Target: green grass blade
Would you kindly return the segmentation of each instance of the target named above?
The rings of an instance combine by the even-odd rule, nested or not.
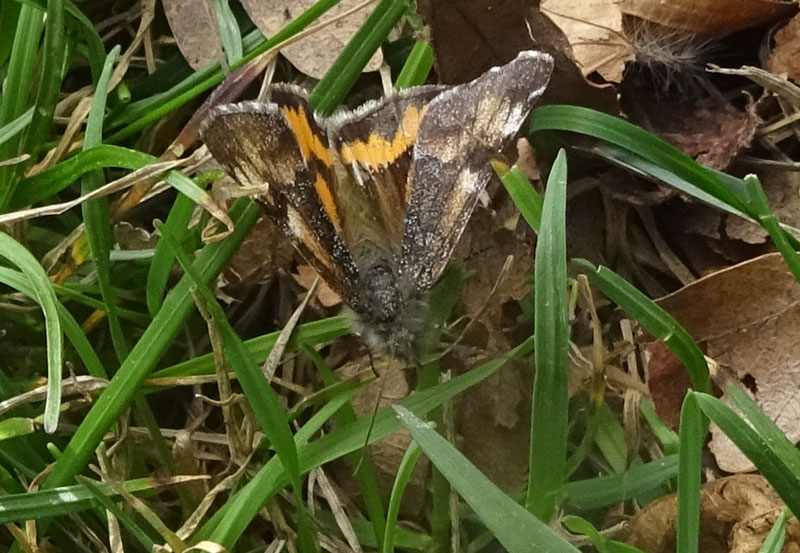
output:
[[[796,280],[800,281],[800,258],[795,250],[796,243],[789,239],[789,235],[782,229],[778,220],[772,210],[762,186],[757,176],[748,174],[744,179],[749,201],[749,205],[757,221],[769,234]]]
[[[175,109],[196,98],[223,81],[225,76],[216,63],[196,72],[167,91],[142,101],[131,104],[115,121],[118,126],[126,125],[107,138],[105,142],[116,143],[121,141],[158,120]],[[245,37],[245,43],[250,36],[257,37],[255,46],[230,69],[237,69],[256,57],[303,30],[328,10],[338,4],[340,0],[319,0],[280,31],[265,41],[258,30]]]
[[[397,471],[391,493],[387,513],[385,534],[384,534],[382,550],[383,553],[393,553],[395,548],[395,541],[397,530],[397,523],[399,512],[405,489],[410,481],[414,469],[422,451],[413,441],[406,451],[400,464]]]
[[[77,154],[62,162],[32,177],[24,179],[17,190],[10,204],[12,208],[20,208],[47,199],[68,187],[85,174],[97,170],[108,168],[121,168],[135,170],[159,161],[156,157],[134,150],[113,145],[103,144]]]
[[[93,497],[82,485],[72,485],[48,490],[28,491],[0,496],[0,524],[30,520],[38,520],[60,515],[75,513],[93,508],[95,504]],[[126,481],[120,484],[125,489],[131,493],[146,492],[151,491],[154,487],[154,481],[152,477],[148,477]],[[95,484],[103,495],[114,500],[119,500],[119,494],[111,487],[102,483]]]
[[[146,302],[149,313],[154,316],[161,307],[174,261],[174,257],[170,248],[166,247],[166,243],[159,241],[155,249],[147,276],[146,291]],[[180,192],[176,198],[164,226],[181,244],[187,233],[189,223],[195,207],[194,201]]]
[[[789,509],[784,509],[779,516],[759,550],[759,553],[780,553],[783,549],[786,533],[786,527],[788,519],[793,515]]]
[[[71,314],[61,302],[57,302],[56,306],[64,333],[75,349],[89,374],[99,378],[108,378],[107,372],[103,366],[97,355],[80,326]],[[23,273],[4,267],[0,267],[0,282],[19,291],[38,302],[38,297],[35,289]]]
[[[230,548],[264,503],[289,482],[285,471],[277,458],[272,458],[243,489],[229,500],[197,533],[194,540],[211,539]],[[532,340],[528,340],[501,357],[441,384],[414,394],[400,404],[418,415],[426,413],[493,374],[509,360],[518,356],[529,354],[532,348]],[[362,417],[352,424],[335,430],[323,437],[300,448],[301,472],[306,472],[358,450],[364,446],[364,437],[370,422],[369,417]],[[376,415],[369,439],[372,444],[402,427],[395,414],[390,409],[380,409]],[[296,442],[301,443],[318,429],[312,427],[309,432],[304,432],[308,424],[296,434]]]
[[[85,477],[78,476],[77,480],[94,499],[102,507],[113,514],[133,536],[145,550],[152,551],[156,549],[156,544],[150,537],[147,532],[143,529],[134,521],[133,517],[129,511],[121,509],[118,505],[107,497],[100,485]]]
[[[85,202],[81,206],[86,235],[97,274],[98,283],[103,300],[113,345],[118,359],[121,363],[130,351],[119,319],[116,295],[112,283],[110,261],[109,257],[113,242],[110,212],[108,198],[96,198]],[[109,54],[104,63],[101,75],[96,87],[92,106],[89,113],[85,129],[83,152],[102,143],[102,133],[108,86],[111,76],[114,62],[121,48],[117,45]],[[82,178],[81,193],[85,195],[101,187],[104,183],[102,171],[98,170],[87,174]]]
[[[205,307],[212,316],[223,343],[223,353],[236,374],[257,420],[267,435],[271,444],[287,471],[293,486],[295,503],[298,516],[298,543],[301,551],[310,552],[316,549],[302,498],[302,484],[297,450],[289,423],[280,400],[275,393],[258,366],[250,357],[241,339],[231,326],[218,302],[202,278],[197,272],[175,238],[160,224],[161,237],[172,247],[173,254],[205,302]]]
[[[425,84],[426,81],[434,62],[433,52],[427,41],[423,40],[418,40],[414,45],[401,71],[396,80],[394,85],[397,90],[401,89]]]
[[[574,267],[587,276],[594,285],[638,322],[649,332],[664,343],[674,354],[680,358],[689,375],[693,386],[696,390],[704,392],[711,390],[710,374],[703,353],[689,334],[675,319],[649,298],[614,272],[604,266],[596,267],[591,263],[582,259],[572,260]]]
[[[44,314],[47,349],[48,392],[45,404],[44,419],[44,428],[46,432],[52,433],[56,430],[58,423],[61,395],[61,375],[63,360],[63,336],[57,307],[58,301],[49,278],[39,263],[27,249],[6,234],[0,232],[0,254],[20,269],[23,274],[27,277],[35,293],[34,299],[41,307]]]
[[[38,89],[34,104],[33,118],[25,134],[22,151],[35,156],[41,147],[49,136],[56,105],[61,87],[62,75],[65,69],[65,56],[67,55],[65,25],[65,13],[63,0],[47,0],[47,5],[44,42],[41,52],[41,70],[38,77]],[[0,210],[4,209],[13,193],[13,189],[0,202]]]
[[[416,417],[411,411],[399,406],[395,409],[401,422],[438,470],[444,475],[453,487],[509,553],[529,553],[533,552],[552,553],[566,552],[577,553],[577,549],[559,536],[545,524],[495,486],[491,481],[476,468],[451,444],[441,436],[428,424]]]
[[[651,493],[676,476],[678,471],[678,455],[671,455],[661,459],[631,468],[622,473],[569,482],[562,487],[562,494],[567,504],[572,508],[583,511],[608,507],[644,494]]]
[[[684,553],[697,553],[700,530],[701,474],[703,444],[707,434],[708,423],[699,406],[697,399],[700,394],[690,391],[684,400],[680,416],[680,444],[677,495],[677,551]]]
[[[218,26],[218,34],[229,66],[235,64],[243,55],[243,47],[241,34],[238,24],[227,0],[212,0],[211,4],[215,13]]]
[[[531,132],[559,130],[580,133],[595,137],[624,149],[651,165],[676,175],[687,187],[679,189],[686,193],[704,200],[713,198],[743,213],[748,213],[741,194],[745,189],[732,190],[716,176],[714,172],[698,164],[688,156],[658,137],[622,119],[583,107],[559,105],[552,105],[539,108],[534,112],[530,128]]]
[[[640,410],[645,419],[648,423],[654,435],[660,443],[666,454],[677,454],[679,450],[679,437],[672,429],[666,426],[657,413],[653,404],[648,398],[642,398],[640,405]]]
[[[0,126],[4,126],[14,120],[25,112],[28,106],[28,96],[33,87],[33,75],[38,54],[40,38],[44,23],[44,13],[36,6],[25,4],[21,7],[16,25],[10,59],[4,80],[0,102]],[[4,212],[17,186],[21,169],[18,165],[0,167],[0,212]],[[21,155],[20,145],[24,137],[19,136],[0,145],[0,161]]]
[[[499,175],[504,186],[525,220],[534,231],[538,233],[541,223],[543,205],[543,201],[541,197],[519,168],[515,167],[510,169],[497,163],[493,163],[495,170]]]
[[[5,67],[7,61],[12,49],[15,30],[17,26],[21,5],[19,2],[4,2],[0,4],[0,67]]]
[[[568,421],[567,371],[569,348],[569,332],[566,263],[566,233],[565,228],[567,171],[565,152],[561,150],[550,173],[544,200],[542,223],[537,242],[534,285],[535,304],[534,337],[535,373],[531,419],[529,479],[526,500],[527,509],[544,522],[548,521],[554,512],[558,491],[562,485],[565,473]]]
[[[319,114],[330,115],[341,102],[359,76],[369,60],[408,9],[411,0],[381,0],[359,29],[353,36],[334,62],[330,69],[309,96],[309,103]]]
[[[177,334],[194,305],[190,292],[192,285],[190,278],[184,276],[167,297],[162,308],[134,346],[105,391],[101,394],[76,431],[43,486],[47,488],[68,484],[87,464],[104,434],[130,402],[138,388]],[[230,212],[236,226],[234,231],[226,240],[205,246],[197,255],[195,264],[205,283],[214,278],[237,249],[258,217],[258,208],[248,200],[242,199],[235,203]]]
[[[705,415],[721,429],[754,464],[793,512],[800,512],[800,472],[796,471],[800,454],[771,420],[763,414],[755,403],[743,393],[730,386],[725,390],[734,400],[738,409],[742,411],[744,419],[732,409],[713,396],[695,393],[697,402]]]
[[[31,107],[21,115],[15,119],[0,127],[0,145],[8,141],[17,136],[29,125],[33,115],[33,107]]]

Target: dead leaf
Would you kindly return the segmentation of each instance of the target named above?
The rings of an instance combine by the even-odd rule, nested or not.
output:
[[[288,271],[296,251],[270,217],[261,217],[229,262],[222,275],[226,282],[233,284],[251,284],[268,282],[280,271]]]
[[[329,10],[318,19],[316,24],[321,24],[330,19],[341,15],[361,5],[363,8],[282,49],[281,53],[301,72],[315,79],[321,79],[358,28],[362,25],[374,6],[374,2],[366,2],[362,0],[343,0]],[[242,4],[253,22],[266,37],[273,36],[299,15],[315,4],[315,0],[243,0]],[[364,71],[376,71],[384,61],[379,49],[371,58]]]
[[[727,168],[738,153],[749,146],[761,121],[751,100],[744,111],[735,108],[720,95],[709,96],[699,101],[689,101],[684,97],[656,102],[651,101],[654,91],[642,87],[634,83],[630,88],[623,87],[622,105],[632,121],[657,134],[699,162],[709,167],[721,170]]]
[[[775,45],[767,60],[766,67],[771,72],[789,79],[795,82],[796,84],[800,84],[800,15],[793,17],[788,24],[777,32],[774,37],[774,41]]]
[[[621,9],[623,13],[671,28],[707,35],[725,34],[750,27],[766,21],[777,19],[791,15],[796,9],[792,2],[769,0],[741,0],[736,3],[736,9],[731,9],[731,3],[727,0],[675,0],[668,2],[661,0],[623,0]]]
[[[574,59],[585,77],[595,71],[607,81],[617,83],[621,81],[625,63],[633,57],[633,51],[630,44],[624,37],[622,26],[622,19],[618,0],[596,0],[589,2],[582,0],[543,0],[540,7],[543,12],[548,15],[563,32],[569,41]]]
[[[325,281],[321,280],[318,286],[316,297],[322,306],[328,308],[336,306],[342,303],[341,297],[329,287]],[[297,266],[296,273],[292,275],[295,281],[307,291],[320,275],[310,266],[306,264],[301,264]]]
[[[163,0],[164,11],[179,49],[191,68],[197,70],[213,61],[223,58],[223,52],[216,18],[210,1],[204,0]]]
[[[800,218],[800,173],[783,169],[767,168],[759,168],[758,173],[759,178],[770,205],[778,220],[794,226]],[[741,240],[749,244],[764,244],[769,236],[763,228],[752,221],[732,216],[727,216],[726,233],[729,238]]]
[[[662,421],[676,432],[679,426],[680,412],[686,393],[690,387],[690,381],[683,363],[661,342],[652,342],[646,347],[649,355],[647,366],[647,383],[653,403]]]
[[[455,84],[470,81],[488,69],[509,62],[519,51],[531,49],[535,44],[526,25],[527,14],[530,4],[527,0],[421,0],[418,4],[418,11],[430,28],[431,44],[435,54],[437,72],[440,83]]]
[[[723,478],[704,484],[701,489],[701,510],[699,551],[706,553],[754,553],[758,552],[767,534],[785,505],[763,476],[742,474]],[[669,494],[649,504],[634,515],[628,523],[623,541],[650,553],[672,553],[676,552],[675,535],[676,509],[677,503],[675,494]],[[800,526],[795,518],[791,518],[787,526],[786,539],[783,551],[795,551],[800,544]]]
[[[676,318],[697,341],[705,345],[706,353],[719,364],[720,374],[716,382],[723,390],[725,382],[733,380],[751,395],[764,412],[775,422],[793,443],[800,441],[800,345],[796,330],[800,324],[800,287],[786,267],[778,253],[762,256],[707,276],[660,300],[660,305]],[[712,428],[712,440],[709,446],[722,470],[733,472],[752,470],[752,465],[718,429]]]

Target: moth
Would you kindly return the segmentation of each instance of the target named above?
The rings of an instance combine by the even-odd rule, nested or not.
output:
[[[288,85],[273,85],[267,102],[245,102],[214,107],[200,132],[211,153],[240,185],[262,189],[255,198],[312,267],[341,296],[354,315],[354,327],[370,347],[405,360],[415,359],[428,291],[445,268],[484,188],[493,176],[490,160],[497,158],[515,136],[547,86],[554,65],[551,55],[525,50],[509,63],[492,69],[469,82],[454,87],[422,86],[401,91],[380,100],[368,102],[354,110],[342,110],[327,119],[314,114],[302,89]]]

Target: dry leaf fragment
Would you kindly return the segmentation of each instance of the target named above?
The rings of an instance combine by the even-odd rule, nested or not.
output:
[[[651,102],[650,97],[652,90],[644,90],[635,85],[623,92],[623,104],[632,121],[657,134],[699,162],[714,169],[725,169],[742,150],[748,147],[762,121],[756,112],[756,104],[750,101],[744,111],[737,109],[721,96],[711,96],[703,100],[695,102],[679,97],[672,101]]]
[[[770,54],[766,64],[767,69],[773,73],[787,78],[793,81],[797,84],[800,84],[800,15],[797,15],[784,27],[777,32],[774,37],[775,46]]]
[[[573,57],[585,76],[595,71],[607,81],[616,83],[620,82],[626,61],[632,59],[633,53],[630,43],[624,39],[622,28],[622,19],[618,0],[596,0],[589,2],[582,0],[543,0],[540,7],[563,32],[571,45]]]
[[[797,339],[797,329],[800,325],[800,287],[777,253],[762,256],[709,275],[662,299],[659,304],[676,318],[696,340],[705,344],[707,355],[719,363],[720,374],[715,381],[722,389],[727,381],[735,381],[750,394],[763,411],[775,422],[793,443],[800,441],[800,343]],[[752,465],[718,428],[712,428],[712,440],[709,446],[722,470],[733,472],[752,470]]]
[[[202,0],[163,0],[164,11],[178,47],[184,57],[191,68],[196,70],[214,61],[223,57],[217,22],[210,1]]]
[[[705,553],[757,553],[767,534],[785,505],[763,476],[757,475],[736,475],[704,484],[701,490],[701,522],[699,550]],[[675,553],[676,494],[670,494],[650,503],[631,518],[627,526],[624,541],[649,553]],[[795,518],[788,525],[784,551],[796,551],[800,543],[800,528]]]
[[[362,5],[363,8],[282,49],[281,53],[301,72],[315,79],[321,79],[331,66],[344,47],[368,16],[375,3],[362,0],[341,0],[338,4],[326,12],[316,23],[320,24]],[[242,0],[242,4],[253,22],[265,36],[271,37],[314,4],[316,0]],[[364,71],[374,71],[381,67],[383,60],[380,50],[372,56]]]
[[[704,35],[715,35],[724,34],[754,26],[760,23],[792,14],[797,9],[792,2],[771,0],[739,0],[733,9],[730,0],[674,0],[667,2],[663,0],[624,0],[622,4],[622,12],[666,27]]]

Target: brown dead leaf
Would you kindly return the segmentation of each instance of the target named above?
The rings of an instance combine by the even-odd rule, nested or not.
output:
[[[616,83],[620,82],[626,61],[632,59],[633,53],[630,43],[625,39],[622,30],[622,19],[618,0],[596,0],[589,2],[582,0],[543,0],[540,7],[543,12],[548,15],[563,32],[571,46],[573,57],[584,76],[596,72],[607,81]]]
[[[430,29],[432,47],[434,51],[439,82],[447,84],[457,84],[471,80],[490,68],[504,64],[514,58],[518,52],[532,48],[535,44],[526,25],[527,15],[530,3],[524,0],[419,0],[418,10]]]
[[[800,15],[797,15],[784,27],[777,32],[774,37],[775,45],[767,60],[766,67],[771,72],[789,79],[795,82],[796,84],[800,84]]]
[[[320,280],[316,295],[317,299],[323,307],[330,308],[341,304],[342,300],[340,296],[328,286],[324,280]],[[310,266],[306,264],[299,264],[296,270],[296,273],[292,275],[295,281],[302,287],[307,290],[309,289],[319,276],[317,272]]]
[[[222,275],[227,282],[235,284],[252,283],[262,283],[270,280],[280,271],[288,271],[294,256],[295,251],[285,236],[271,219],[267,217],[261,217],[230,261]]]
[[[767,168],[759,168],[758,176],[770,205],[779,221],[795,226],[800,220],[800,173],[783,169]],[[753,222],[738,217],[727,216],[726,233],[729,238],[741,240],[749,244],[762,244],[767,241],[768,235],[762,227]]]
[[[696,340],[704,344],[707,355],[719,363],[720,375],[715,381],[722,389],[727,381],[737,382],[781,429],[794,444],[800,441],[800,345],[795,332],[800,324],[800,287],[786,268],[779,254],[768,254],[707,276],[662,299],[659,303],[683,325]],[[718,429],[713,428],[710,448],[722,470],[733,472],[752,470],[752,465]]]
[[[726,34],[753,26],[766,21],[778,19],[792,14],[797,10],[792,2],[769,0],[741,0],[737,2],[734,10],[728,0],[675,0],[668,2],[661,0],[623,0],[622,5],[622,12],[663,26],[699,34],[710,35]]]
[[[719,479],[703,485],[701,489],[701,511],[699,552],[707,553],[754,553],[758,552],[767,534],[785,505],[763,476],[742,474]],[[672,553],[676,552],[675,535],[676,509],[677,503],[675,494],[670,494],[650,503],[631,518],[627,526],[624,541],[649,553]],[[784,551],[795,551],[800,544],[800,527],[793,517],[788,524]]]
[[[685,368],[680,360],[661,342],[652,342],[646,347],[649,355],[647,366],[647,383],[651,398],[658,413],[663,422],[674,430],[678,431],[681,407],[686,393],[690,387],[690,381]]]
[[[374,2],[365,2],[365,0],[343,0],[326,12],[317,22],[317,25],[363,5],[363,8],[282,49],[281,53],[301,72],[315,79],[321,79],[358,28],[362,25],[374,6]],[[266,37],[272,36],[313,5],[316,0],[243,0],[242,4],[253,22]],[[376,71],[383,62],[381,51],[379,50],[372,56],[364,71]]]
[[[655,102],[651,101],[652,92],[633,85],[630,90],[623,88],[623,105],[632,121],[657,134],[701,163],[709,167],[721,170],[727,168],[737,154],[749,146],[761,121],[756,112],[755,105],[751,100],[744,111],[738,110],[720,96],[714,95],[697,102],[686,101],[682,96],[676,100]]]
[[[163,0],[164,11],[179,49],[189,65],[196,70],[215,60],[222,58],[223,54],[216,18],[210,1],[200,0]]]

